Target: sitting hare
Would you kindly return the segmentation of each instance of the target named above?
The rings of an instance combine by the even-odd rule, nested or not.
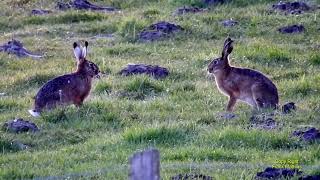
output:
[[[75,57],[77,61],[77,69],[74,73],[68,74],[63,75],[55,78],[49,81],[41,87],[36,96],[35,95],[34,109],[28,111],[34,117],[40,116],[40,112],[44,109],[52,109],[59,105],[65,105],[74,104],[77,106],[81,106],[84,100],[89,94],[91,87],[93,76],[99,78],[99,69],[97,65],[90,61],[86,60],[86,56],[87,52],[88,42],[85,42],[85,46],[83,48],[76,43],[73,44],[74,52]]]
[[[260,72],[250,69],[241,68],[235,67],[230,66],[228,56],[233,51],[233,47],[231,38],[227,38],[224,43],[224,46],[222,52],[222,57],[212,60],[208,66],[208,72],[214,74],[216,84],[220,92],[224,94],[229,97],[229,101],[226,110],[230,112],[232,111],[238,99],[248,104],[254,108],[258,110],[262,108],[277,108],[279,100],[278,95],[277,89],[275,85],[270,79]]]

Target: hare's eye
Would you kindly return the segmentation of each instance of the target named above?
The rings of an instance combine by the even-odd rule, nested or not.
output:
[[[218,61],[216,60],[212,63],[215,65],[219,64],[218,63]]]

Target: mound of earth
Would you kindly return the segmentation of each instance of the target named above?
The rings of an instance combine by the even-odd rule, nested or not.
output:
[[[37,9],[33,9],[31,12],[32,15],[43,15],[52,13],[53,12],[49,10]]]
[[[289,178],[293,177],[297,175],[300,175],[302,172],[297,169],[291,169],[281,168],[277,168],[267,167],[264,171],[260,172],[259,171],[256,175],[256,179],[276,179],[285,178]]]
[[[223,3],[227,0],[203,0],[203,2],[207,5],[212,5],[220,3]]]
[[[43,57],[43,56],[32,53],[23,47],[23,45],[20,41],[13,39],[12,40],[6,43],[7,44],[0,45],[0,52],[3,51],[8,53],[9,54],[14,54],[19,57],[26,57],[39,58]]]
[[[6,122],[3,126],[4,129],[11,132],[17,133],[28,132],[28,131],[35,132],[39,131],[39,129],[36,125],[36,124],[30,121],[27,121],[20,118]]]
[[[298,137],[300,137],[300,139],[308,142],[319,140],[320,140],[320,131],[317,129],[313,127],[310,128],[306,130],[298,130],[294,131],[292,135]]]
[[[275,129],[277,127],[277,123],[276,122],[272,117],[271,115],[261,114],[257,115],[253,115],[251,118],[250,116],[250,126],[248,127],[254,128],[268,130]]]
[[[282,2],[280,1],[279,3],[271,5],[273,6],[271,7],[275,10],[287,13],[294,14],[300,14],[304,12],[304,11],[308,11],[311,10],[311,7],[304,2],[297,1],[291,2]]]
[[[206,9],[196,7],[184,6],[182,7],[177,8],[173,14],[176,15],[181,15],[189,13],[198,13],[203,12],[208,10]]]
[[[171,23],[163,21],[160,22],[156,23],[155,23],[144,29],[139,33],[139,40],[144,42],[157,40],[171,36],[171,35],[181,31],[184,29],[181,26]]]
[[[284,114],[288,114],[296,110],[296,107],[294,102],[290,102],[285,104],[282,106],[282,111]]]
[[[213,178],[209,176],[201,174],[180,174],[176,175],[172,177],[171,176],[171,180],[196,180],[194,179],[199,180],[212,180]]]
[[[300,33],[304,32],[305,31],[305,27],[302,25],[289,25],[291,26],[286,26],[278,29],[278,31],[285,34]]]
[[[126,76],[138,74],[146,74],[155,78],[156,79],[161,79],[167,77],[169,74],[169,72],[167,68],[161,67],[157,65],[136,64],[128,64],[127,67],[126,67],[119,72],[120,75]]]
[[[86,10],[103,11],[116,11],[117,9],[113,7],[103,6],[96,5],[86,0],[74,0],[67,3],[61,2],[57,2],[56,8],[60,10],[66,10],[72,8],[82,10]]]

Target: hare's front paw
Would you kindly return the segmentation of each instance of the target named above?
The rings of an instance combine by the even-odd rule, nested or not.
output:
[[[228,112],[219,112],[221,113],[217,113],[217,117],[221,119],[224,119],[229,120],[233,119],[237,117],[234,113]]]

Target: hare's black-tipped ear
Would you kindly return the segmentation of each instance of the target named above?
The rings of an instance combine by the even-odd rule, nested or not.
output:
[[[228,59],[229,53],[230,55],[233,49],[233,42],[235,41],[231,40],[232,39],[228,37],[225,41],[224,43],[224,47],[222,53],[222,58],[226,60]]]
[[[80,48],[76,42],[73,43],[74,53],[75,57],[77,61],[80,61],[82,58],[82,53],[81,46]]]
[[[85,58],[87,54],[87,51],[88,43],[89,42],[85,41],[85,46],[82,50],[82,57]]]

